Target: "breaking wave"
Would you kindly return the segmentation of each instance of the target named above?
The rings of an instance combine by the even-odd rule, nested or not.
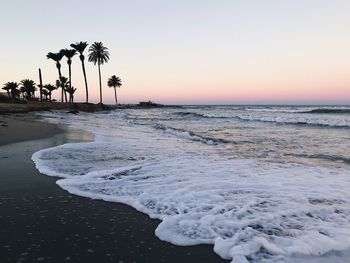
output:
[[[67,115],[63,118],[51,118],[50,121],[66,124],[72,127],[87,130],[95,135],[95,142],[72,143],[38,151],[32,157],[38,170],[46,175],[60,177],[56,184],[73,194],[113,202],[125,203],[146,214],[161,221],[155,232],[160,239],[179,245],[212,244],[215,252],[223,258],[236,262],[341,262],[347,262],[350,257],[350,172],[348,166],[341,167],[298,164],[294,162],[266,162],[259,158],[239,159],[226,147],[220,147],[233,141],[213,137],[228,134],[238,125],[238,139],[256,143],[234,147],[252,151],[261,151],[257,144],[262,142],[275,143],[271,138],[278,133],[276,142],[284,141],[288,144],[277,144],[272,148],[280,155],[279,148],[290,147],[291,154],[296,154],[303,158],[316,158],[349,163],[343,147],[350,138],[343,129],[333,130],[330,137],[303,124],[297,129],[287,126],[282,133],[272,125],[263,125],[261,121],[286,121],[285,113],[280,113],[275,117],[259,115],[249,119],[252,124],[248,128],[239,121],[233,124],[225,119],[220,120],[203,118],[196,115],[196,120],[192,124],[188,118],[171,120],[165,116],[173,112],[144,110],[139,112],[123,111],[103,115],[95,114]],[[302,148],[306,140],[289,141],[290,133],[296,130],[314,135],[311,147]],[[228,110],[206,109],[201,114],[237,118]],[[329,124],[340,119],[310,119],[317,124],[326,120]],[[200,131],[205,131],[209,127],[217,129],[212,136]],[[128,120],[143,117],[140,125]],[[337,151],[329,153],[328,145],[338,147]],[[331,139],[329,144],[323,143],[327,138]],[[292,151],[295,146],[299,151]],[[160,121],[163,115],[165,121]]]
[[[336,172],[321,168],[298,165],[260,165],[256,161],[242,160],[232,160],[204,154],[190,154],[186,151],[170,150],[167,154],[157,147],[158,153],[149,149],[140,156],[142,144],[135,148],[123,143],[109,143],[96,142],[92,143],[69,144],[36,152],[32,157],[39,171],[45,174],[65,178],[57,181],[58,185],[73,194],[108,201],[125,203],[150,216],[162,220],[155,233],[161,239],[179,245],[213,244],[215,252],[225,259],[236,260],[250,260],[254,262],[287,262],[307,256],[319,257],[333,251],[342,251],[350,248],[350,198],[348,192],[350,185],[347,172],[340,170]]]
[[[237,112],[231,112],[219,115],[214,113],[201,114],[192,112],[179,112],[173,113],[179,116],[186,118],[201,119],[199,118],[216,119],[228,119],[246,121],[263,122],[279,124],[286,125],[299,125],[316,127],[333,128],[350,128],[350,120],[346,119],[332,119],[316,118],[312,119],[303,117],[303,113],[314,113],[312,109],[311,111],[301,111],[296,114],[277,115],[268,115],[264,111],[265,115],[249,114]],[[341,110],[324,110],[334,113],[334,114]],[[322,110],[314,110],[317,111],[324,111]],[[345,111],[350,111],[350,110],[342,110]]]
[[[350,114],[350,109],[327,109],[321,108],[319,109],[315,109],[307,111],[303,111],[302,113],[319,114]]]
[[[175,128],[159,124],[155,124],[153,127],[181,138],[198,142],[201,142],[206,144],[215,145],[220,144],[233,143],[233,142],[223,139],[210,137],[197,134],[191,131],[189,131],[182,129]]]

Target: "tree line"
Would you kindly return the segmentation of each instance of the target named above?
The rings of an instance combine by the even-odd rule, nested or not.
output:
[[[65,48],[56,53],[50,52],[46,55],[47,59],[51,59],[56,63],[56,67],[58,71],[58,78],[56,81],[55,85],[49,84],[42,85],[41,80],[41,74],[39,69],[40,79],[40,84],[36,84],[33,80],[25,79],[19,82],[7,82],[2,89],[6,91],[9,99],[16,100],[22,100],[26,101],[35,99],[35,92],[39,87],[40,95],[40,100],[47,101],[52,101],[52,92],[55,90],[60,89],[61,95],[61,102],[72,103],[74,102],[74,94],[77,89],[72,86],[71,75],[71,66],[73,57],[78,54],[81,63],[85,86],[86,103],[89,103],[89,90],[85,67],[85,60],[84,51],[89,46],[87,42],[80,41],[70,45],[71,49]],[[104,46],[102,42],[95,42],[88,48],[88,61],[93,63],[98,66],[99,80],[99,88],[100,102],[102,105],[102,93],[101,70],[101,65],[108,63],[110,56],[108,48]],[[114,88],[114,90],[116,105],[118,102],[116,88],[120,88],[122,86],[121,79],[115,75],[114,75],[109,78],[107,83],[108,87]],[[62,75],[61,70],[61,60],[66,56],[68,68],[68,78]]]

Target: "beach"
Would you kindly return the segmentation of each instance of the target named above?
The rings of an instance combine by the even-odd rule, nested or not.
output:
[[[347,262],[350,257],[349,206],[349,168],[348,147],[350,120],[350,108],[346,106],[331,107],[291,106],[184,106],[141,109],[129,108],[91,113],[59,110],[24,113],[5,113],[0,115],[0,164],[2,168],[0,179],[0,224],[0,248],[1,262],[60,262],[64,261],[79,262],[224,262],[224,258],[236,262]]]
[[[128,108],[105,112],[68,114],[64,111],[40,112],[40,116],[49,122],[93,135],[93,140],[62,145],[37,151],[31,156],[37,169],[47,176],[59,177],[56,183],[60,188],[78,196],[128,205],[154,219],[152,232],[157,238],[178,246],[188,246],[189,251],[194,251],[192,245],[206,244],[211,245],[214,252],[222,258],[236,262],[338,262],[348,262],[350,245],[349,219],[349,170],[348,145],[350,121],[349,106],[215,106],[192,106],[139,109]],[[75,139],[86,137],[81,135]]]
[[[205,245],[181,247],[162,241],[155,236],[154,231],[161,221],[149,218],[146,214],[141,213],[126,205],[87,198],[70,194],[56,185],[57,178],[43,175],[39,173],[31,159],[32,154],[40,149],[47,148],[69,142],[79,141],[79,131],[72,136],[57,125],[39,121],[37,116],[31,113],[27,114],[0,114],[0,163],[1,167],[0,184],[0,262],[7,262],[226,262],[213,252],[211,246]]]
[[[25,262],[157,262],[306,263],[350,263],[350,34],[350,1],[257,1],[139,1],[62,1],[55,5],[49,1],[3,1],[0,27],[7,41],[1,55],[0,82],[0,263]]]

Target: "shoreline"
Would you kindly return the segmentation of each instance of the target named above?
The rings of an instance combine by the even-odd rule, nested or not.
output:
[[[45,139],[64,132],[62,128],[57,125],[46,122],[39,121],[39,117],[34,114],[35,113],[14,113],[0,114],[0,146],[30,140]]]
[[[30,262],[34,261],[51,262],[119,262],[227,262],[214,253],[212,245],[204,245],[184,247],[176,246],[160,240],[155,236],[154,231],[160,221],[153,219],[129,206],[123,204],[91,199],[70,194],[56,185],[57,178],[44,175],[39,173],[31,159],[32,154],[41,149],[56,146],[67,142],[78,141],[80,136],[70,137],[68,133],[56,125],[39,121],[39,116],[30,113],[26,114],[12,114],[0,115],[1,124],[8,126],[0,126],[0,165],[7,169],[0,177],[0,222],[4,227],[0,231],[0,253],[3,262]]]
[[[77,113],[78,111],[87,112],[93,112],[106,111],[120,109],[138,109],[161,108],[180,108],[183,106],[175,105],[163,105],[150,102],[141,102],[138,104],[126,104],[110,105],[104,104],[82,103],[72,103],[50,102],[44,102],[30,101],[26,103],[0,102],[0,114],[8,114],[25,113],[39,111],[62,110],[66,110],[72,113]]]

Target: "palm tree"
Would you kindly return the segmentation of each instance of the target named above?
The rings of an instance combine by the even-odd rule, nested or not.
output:
[[[10,82],[6,82],[8,83],[4,84],[4,87],[2,89],[6,91],[8,95],[9,100],[11,98],[11,94],[10,93],[11,87],[9,85]]]
[[[25,90],[23,86],[20,86],[19,88],[20,98],[21,100],[21,96],[24,101],[25,97]]]
[[[109,55],[108,48],[104,47],[102,42],[95,42],[90,46],[89,51],[89,57],[88,59],[89,61],[94,63],[94,65],[98,64],[99,79],[100,91],[100,102],[102,105],[102,87],[101,78],[100,65],[101,65],[108,62],[109,58]]]
[[[50,101],[52,101],[52,92],[57,89],[57,87],[53,85],[49,84],[46,84],[42,87],[48,91],[49,102]]]
[[[73,103],[74,101],[74,94],[76,90],[77,89],[72,86],[70,86],[66,88],[66,90],[69,94],[70,95],[69,102]]]
[[[75,49],[63,49],[59,52],[61,53],[67,58],[67,62],[69,70],[69,87],[71,87],[71,69],[72,57],[76,55],[76,53],[77,53]]]
[[[17,89],[13,89],[15,90],[11,90],[12,98],[19,99],[20,99],[20,91]]]
[[[35,93],[36,87],[35,89],[36,84],[33,80],[27,79],[25,79],[20,82],[22,86],[21,85],[22,92],[26,94],[25,96],[27,100],[32,99],[30,98],[35,98]]]
[[[85,57],[83,54],[84,51],[88,45],[88,43],[86,42],[84,42],[80,41],[82,42],[77,42],[74,44],[69,45],[76,50],[80,54],[79,58],[80,58],[82,64],[82,68],[85,82],[86,94],[86,103],[88,103],[88,86],[86,74],[85,67],[84,63]]]
[[[117,96],[116,87],[120,88],[122,85],[121,80],[120,78],[115,76],[116,75],[114,75],[109,78],[107,83],[109,87],[113,87],[114,88],[115,98],[116,104],[118,104],[117,101]]]
[[[60,61],[64,55],[60,52],[56,53],[49,52],[47,55],[47,58],[50,59],[54,60],[56,62],[56,66],[58,70],[58,75],[60,79],[62,77],[61,70],[61,66]],[[61,102],[63,102],[63,96],[64,90],[62,90],[61,98]],[[65,101],[67,101],[67,97],[65,93],[64,96],[65,94]]]
[[[62,94],[64,90],[64,93],[66,93],[66,90],[69,86],[69,82],[67,78],[63,76],[61,77],[57,80],[56,81],[56,86],[57,88],[61,88],[63,91],[62,92]]]
[[[42,94],[45,98],[43,99],[46,101],[48,101],[48,97],[50,93],[47,89],[43,88],[42,89]]]
[[[5,84],[3,89],[7,90],[7,88],[8,88],[11,95],[11,98],[14,99],[18,98],[19,96],[19,89],[18,91],[19,84],[16,82],[8,82]]]

